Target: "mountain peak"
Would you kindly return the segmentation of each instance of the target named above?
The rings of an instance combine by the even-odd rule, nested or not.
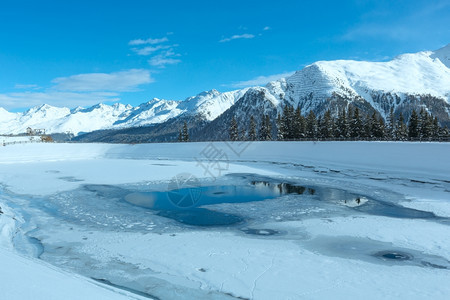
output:
[[[449,42],[446,46],[442,46],[444,47],[438,49],[432,52],[443,51],[450,52],[450,44]]]
[[[78,106],[70,110],[71,114],[75,114],[76,113],[84,110],[86,108],[80,107],[82,106]]]
[[[43,104],[31,108],[27,110],[24,114],[34,114],[39,112],[45,114],[50,111],[56,112],[60,112],[67,113],[71,111],[68,108],[51,106],[52,105],[47,104]]]
[[[38,111],[46,110],[54,108],[57,108],[48,104],[43,104],[38,106],[37,106],[34,108]]]
[[[433,54],[429,57],[438,59],[448,68],[450,68],[450,43],[445,46],[433,52]]]
[[[212,90],[202,92],[193,97],[188,98],[190,99],[193,98],[210,97],[215,97],[221,94],[220,93],[220,92],[215,89],[210,89]]]

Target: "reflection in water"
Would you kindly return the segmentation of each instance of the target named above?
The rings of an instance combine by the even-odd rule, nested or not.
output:
[[[298,185],[294,185],[287,183],[276,183],[265,181],[251,181],[251,185],[258,187],[264,187],[269,189],[273,189],[277,191],[278,191],[279,195],[290,194],[298,194],[300,195],[305,194],[314,195],[316,191],[315,189]]]
[[[226,203],[239,203],[268,200],[276,198],[286,194],[311,195],[315,195],[315,189],[284,183],[275,183],[263,181],[251,181],[250,184],[244,185],[197,186],[192,186],[175,189],[170,189],[169,191],[139,192],[132,192],[124,196],[125,201],[132,204],[158,211],[157,215],[172,219],[184,224],[199,226],[223,226],[244,223],[244,218],[236,214],[223,213],[205,208],[205,206]],[[103,193],[106,188],[102,187],[100,189]],[[247,232],[250,234],[259,234],[256,232]]]
[[[287,194],[308,195],[314,195],[317,191],[312,188],[284,183],[275,183],[263,181],[251,181],[249,185],[231,185],[203,186],[174,189],[167,191],[139,192],[131,192],[123,197],[128,202],[135,205],[156,210],[173,210],[188,209],[203,206],[224,203],[240,203],[258,201],[269,199],[273,199]],[[104,192],[105,188],[101,186],[100,191]]]
[[[207,209],[205,206],[226,203],[239,203],[268,200],[276,198],[286,194],[300,194],[314,195],[315,189],[283,183],[274,183],[262,181],[251,181],[250,184],[244,185],[196,186],[185,187],[177,189],[172,189],[168,191],[140,192],[135,192],[129,193],[124,196],[125,201],[132,204],[158,211],[158,215],[175,220],[184,224],[200,226],[223,226],[236,224],[244,222],[244,218],[235,214],[224,213]],[[101,192],[105,192],[105,187],[100,187]]]
[[[121,187],[102,185],[86,185],[85,189],[96,194],[96,196],[112,199],[122,199],[126,203],[152,210],[160,216],[172,219],[184,224],[203,226],[220,226],[241,223],[251,218],[252,213],[242,208],[226,213],[213,206],[220,204],[235,204],[261,201],[280,198],[277,205],[269,209],[278,212],[282,219],[291,212],[295,212],[296,219],[303,216],[304,212],[310,211],[311,207],[319,206],[327,211],[346,214],[354,212],[398,218],[427,219],[443,220],[432,213],[399,206],[391,202],[374,199],[340,189],[323,186],[306,186],[252,177],[248,177],[242,182],[234,182],[238,184],[201,186],[201,185],[190,185],[164,191],[156,191],[144,192],[131,186]],[[291,195],[285,199],[280,196]]]

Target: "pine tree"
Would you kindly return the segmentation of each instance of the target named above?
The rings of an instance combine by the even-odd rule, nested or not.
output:
[[[326,139],[331,138],[334,136],[333,129],[333,120],[330,109],[329,111],[328,109],[321,120],[319,128],[320,134],[321,137]]]
[[[424,118],[421,125],[422,127],[422,138],[426,139],[430,139],[433,137],[434,127],[434,120],[433,116],[426,111],[424,113]]]
[[[447,141],[450,137],[450,132],[447,126],[445,127],[441,127],[440,130],[439,136],[439,140],[442,139],[446,139]]]
[[[317,136],[317,121],[316,116],[312,110],[311,110],[308,115],[306,119],[306,136],[309,138],[316,138]]]
[[[183,142],[183,138],[182,129],[180,129],[178,137],[178,142]]]
[[[259,133],[259,140],[263,141],[266,140],[267,134],[267,129],[265,116],[264,113],[261,117]]]
[[[386,133],[388,139],[391,140],[396,140],[396,131],[394,109],[395,108],[391,107],[389,115],[387,120]]]
[[[306,136],[306,118],[302,115],[300,115],[299,118],[299,132],[298,134],[299,138],[305,138]]]
[[[187,122],[184,122],[183,128],[181,134],[181,140],[184,142],[189,142],[189,138]]]
[[[419,119],[417,114],[415,110],[413,110],[409,120],[408,127],[408,137],[411,139],[415,139],[419,137]]]
[[[432,127],[432,138],[435,140],[439,140],[440,138],[440,129],[439,123],[437,117],[435,117],[433,118]]]
[[[374,112],[372,115],[368,116],[366,116],[364,124],[364,137],[370,140],[374,137],[373,132],[374,125],[374,121],[376,117],[376,115]]]
[[[374,112],[371,117],[371,121],[370,121],[372,125],[371,134],[372,137],[376,139],[383,139],[385,135],[385,128],[384,121],[382,117],[378,117],[376,113]]]
[[[336,124],[336,135],[334,136],[341,138],[347,138],[348,136],[348,123],[346,110],[347,109],[343,108],[338,117]]]
[[[349,106],[346,113],[346,117],[344,121],[344,128],[345,138],[349,138],[351,133],[350,127],[350,123],[353,115],[353,111],[351,106]]]
[[[353,117],[353,107],[350,105],[348,105],[347,114],[347,120],[349,128],[349,135],[350,133],[350,124]]]
[[[397,123],[396,128],[397,139],[401,141],[404,141],[408,139],[408,130],[404,120],[403,114],[401,112]]]
[[[377,129],[376,134],[376,136],[380,139],[384,139],[386,135],[385,123],[383,118],[380,116],[378,119],[378,124],[376,128]]]
[[[359,109],[356,107],[351,118],[350,125],[350,137],[355,138],[360,138],[363,134],[363,124],[359,113]]]
[[[239,137],[238,126],[237,122],[234,116],[233,117],[230,123],[229,133],[229,137],[231,141],[237,141]]]
[[[247,139],[247,135],[246,131],[244,127],[242,127],[242,130],[241,128],[240,133],[239,140],[244,141],[248,140]]]
[[[257,140],[256,125],[253,115],[252,117],[251,115],[250,120],[250,125],[248,137],[250,141],[255,141]]]
[[[266,123],[267,133],[266,140],[272,140],[272,123],[270,119],[270,116],[268,115],[267,114],[265,118]]]
[[[287,135],[289,140],[295,139],[295,134],[294,119],[295,121],[294,113],[294,109],[293,107],[289,105],[287,111],[286,119],[287,121]]]
[[[322,131],[323,121],[323,117],[319,115],[316,120],[317,120],[317,132],[316,137],[320,139],[323,138]]]
[[[293,119],[292,114],[293,110],[291,106],[287,105],[283,107],[283,113],[281,117],[281,130],[283,134],[283,138],[284,140],[288,140],[293,139],[293,125],[292,123]]]
[[[259,134],[259,139],[263,141],[272,140],[272,126],[271,122],[270,117],[269,115],[265,115],[263,114],[261,118],[261,124]]]
[[[278,113],[277,116],[276,124],[277,126],[277,140],[284,140],[285,134],[283,130],[282,118],[280,113]],[[255,135],[256,137],[256,134]]]
[[[300,106],[298,106],[295,111],[293,116],[293,138],[296,139],[300,139],[305,137],[305,119],[302,115]]]
[[[422,107],[419,114],[419,121],[418,125],[419,137],[421,139],[428,139],[432,134],[432,121],[433,121],[431,117],[426,110]]]

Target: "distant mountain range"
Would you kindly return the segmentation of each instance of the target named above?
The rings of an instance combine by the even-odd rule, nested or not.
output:
[[[120,104],[108,105],[100,104],[87,108],[61,108],[44,105],[32,108],[22,113],[11,113],[0,107],[0,134],[13,134],[25,132],[27,127],[45,129],[47,133],[61,133],[70,132],[79,136],[78,140],[95,141],[125,141],[138,142],[175,140],[184,121],[188,122],[192,138],[212,140],[225,138],[230,120],[234,116],[242,128],[248,126],[250,114],[257,119],[264,113],[275,117],[284,105],[300,106],[304,115],[311,110],[320,115],[329,109],[335,114],[341,109],[351,104],[367,114],[375,111],[385,118],[392,107],[398,116],[401,112],[407,119],[414,109],[419,110],[423,107],[439,119],[442,126],[450,126],[450,45],[435,51],[427,51],[411,54],[404,54],[386,62],[374,62],[343,60],[331,61],[319,61],[308,66],[289,77],[268,83],[265,87],[253,87],[229,92],[221,93],[216,90],[207,91],[181,101],[157,99],[153,99],[136,107]]]

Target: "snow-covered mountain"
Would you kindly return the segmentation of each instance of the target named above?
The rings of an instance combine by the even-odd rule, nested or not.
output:
[[[359,108],[361,112],[368,114],[375,112],[386,118],[392,108],[397,116],[402,113],[407,120],[414,108],[417,112],[423,107],[439,119],[442,126],[450,126],[450,44],[445,47],[434,52],[426,51],[413,54],[404,54],[386,62],[372,62],[343,60],[333,61],[319,61],[308,66],[289,77],[268,83],[265,87],[252,88],[231,108],[201,130],[199,134],[200,139],[226,139],[231,118],[235,117],[241,129],[249,128],[249,116],[254,116],[257,121],[262,114],[269,114],[274,121],[277,113],[281,111],[283,105],[300,106],[304,115],[312,110],[317,115],[322,115],[328,108],[334,114],[350,105]]]
[[[47,133],[72,133],[76,135],[80,133],[104,129],[115,129],[144,126],[163,123],[182,114],[193,116],[199,116],[207,121],[213,120],[233,105],[245,93],[247,89],[221,93],[216,90],[207,91],[193,97],[189,97],[185,101],[165,100],[155,98],[136,107],[117,103],[113,105],[100,104],[87,108],[78,107],[74,109],[54,107],[46,104],[32,108],[22,113],[11,113],[0,107],[0,134],[15,134],[24,133],[28,127],[35,129],[45,129]]]
[[[76,134],[103,129],[119,129],[168,123],[172,127],[181,123],[172,121],[178,119],[183,120],[192,119],[201,120],[202,124],[223,118],[213,123],[225,124],[232,114],[245,123],[249,114],[255,115],[263,113],[275,114],[285,104],[301,107],[304,114],[311,110],[320,115],[329,108],[334,113],[350,104],[358,107],[364,112],[378,111],[384,118],[392,107],[396,114],[403,113],[407,118],[412,110],[423,107],[439,118],[442,125],[450,125],[450,45],[435,51],[427,51],[411,54],[404,54],[386,62],[372,62],[347,60],[321,61],[311,64],[289,77],[268,83],[265,87],[255,87],[222,93],[214,89],[188,98],[183,101],[153,99],[136,107],[120,104],[109,105],[99,104],[89,108],[79,108],[73,109],[52,107],[48,105],[39,106],[22,113],[12,113],[0,108],[0,133],[18,133],[25,132],[27,127],[46,129],[47,133],[70,132]]]
[[[345,99],[364,100],[385,117],[391,107],[395,109],[411,102],[410,96],[416,97],[419,102],[424,95],[439,99],[448,104],[450,100],[450,71],[449,67],[450,45],[445,47],[435,52],[428,51],[411,54],[403,54],[387,62],[372,62],[344,60],[330,61],[320,61],[306,67],[285,80],[280,80],[278,84],[271,83],[266,87],[275,95],[285,93],[281,98],[295,105],[301,105],[308,110],[317,108],[334,96],[338,96]]]

